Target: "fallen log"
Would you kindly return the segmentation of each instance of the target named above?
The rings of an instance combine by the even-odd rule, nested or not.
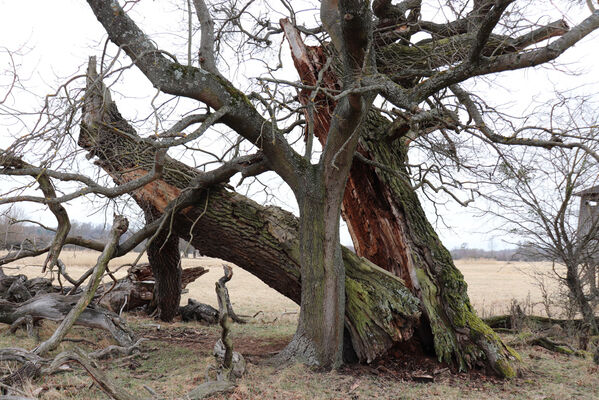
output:
[[[20,274],[16,275],[8,275],[2,274],[0,277],[0,299],[16,302],[22,302],[36,296],[37,294],[48,293],[56,291],[52,286],[52,282],[50,279],[42,278],[37,278],[29,279],[24,275]]]
[[[45,319],[58,322],[62,321],[71,310],[79,299],[79,295],[71,296],[67,296],[55,293],[50,293],[37,296],[23,303],[15,303],[0,299],[0,323],[12,324],[22,317],[30,316],[35,321]],[[108,331],[119,345],[124,346],[131,346],[134,342],[134,337],[133,333],[122,319],[116,314],[97,305],[91,304],[84,309],[84,310],[75,323],[77,325],[101,329]]]
[[[583,351],[575,349],[567,343],[558,342],[548,337],[544,336],[539,336],[531,339],[527,341],[528,344],[542,347],[548,350],[562,354],[569,355],[573,355],[581,358],[585,358],[587,353]]]
[[[111,283],[103,285],[99,292],[100,298],[100,303],[114,312],[129,311],[150,304],[154,298],[155,284],[155,280],[149,263],[143,263],[129,268],[126,276],[118,280],[116,284]],[[197,267],[187,268],[182,270],[181,283],[181,289],[187,288],[185,287],[209,271],[209,270],[199,266]]]
[[[132,310],[149,304],[153,299],[155,280],[149,263],[142,263],[129,268],[126,276],[117,281],[101,285],[97,290],[94,300],[103,306],[116,313]],[[72,293],[76,294],[80,292],[68,287],[61,287],[53,286],[51,279],[41,278],[27,279],[26,275],[6,275],[0,276],[0,298],[15,303],[21,303],[41,294],[52,293]],[[182,270],[182,289],[210,270],[199,266]]]
[[[216,324],[218,321],[219,312],[213,307],[209,305],[202,303],[190,298],[186,306],[180,307],[179,312],[183,321],[187,322],[190,321],[195,321],[206,324],[211,325]]]

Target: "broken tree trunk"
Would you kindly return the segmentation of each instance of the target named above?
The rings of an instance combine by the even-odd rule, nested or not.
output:
[[[398,127],[377,112],[371,112],[363,124],[357,151],[344,194],[342,215],[348,226],[357,253],[403,279],[412,292],[422,303],[422,322],[418,336],[424,347],[433,347],[439,360],[457,364],[461,370],[484,364],[502,377],[513,377],[516,373],[510,361],[519,357],[517,353],[504,344],[495,332],[477,317],[469,301],[463,276],[455,266],[449,252],[443,245],[429,222],[410,182],[406,164],[408,145]],[[305,46],[297,30],[286,20],[280,21],[289,43],[294,63],[303,83],[310,86],[318,86],[333,90],[338,89],[334,68],[322,71],[328,63],[324,48]],[[307,89],[301,92],[299,98],[305,106],[314,108],[313,113],[311,130],[321,143],[325,142],[335,103],[321,91],[315,96]]]
[[[225,185],[214,185],[206,188],[190,189],[193,179],[200,177],[202,173],[182,163],[167,157],[161,178],[133,192],[133,197],[146,209],[150,207],[160,214],[187,189],[193,202],[175,215],[172,226],[175,233],[190,243],[204,255],[221,258],[236,264],[253,274],[282,294],[299,303],[301,290],[300,286],[298,221],[295,216],[276,207],[265,207],[236,193],[226,190]],[[346,303],[345,324],[359,360],[369,362],[385,353],[393,344],[410,339],[420,314],[418,301],[406,288],[402,280],[344,248],[343,255],[346,271]],[[119,185],[151,172],[157,149],[141,140],[135,131],[120,114],[115,104],[106,96],[107,90],[97,79],[94,66],[90,65],[88,76],[88,88],[85,98],[85,107],[78,145],[90,151],[90,157],[97,157],[97,162]]]
[[[153,300],[155,289],[155,279],[151,269],[150,264],[139,264],[129,268],[127,276],[119,279],[113,287],[113,283],[105,284],[98,292],[100,295],[99,303],[117,313],[132,310],[150,304]],[[210,270],[201,267],[188,268],[183,269],[181,275],[181,289],[184,289],[189,284]]]
[[[130,267],[126,276],[115,282],[111,282],[101,285],[96,292],[94,301],[112,311],[118,313],[149,305],[153,301],[155,280],[150,265],[145,263]],[[77,294],[81,292],[70,287],[61,287],[53,286],[50,279],[38,277],[29,279],[23,274],[17,275],[6,275],[0,276],[0,299],[16,303],[21,303],[41,294],[52,293],[62,293]],[[198,266],[182,270],[181,281],[181,289],[185,289],[189,284],[210,270]],[[94,268],[90,268],[90,274],[86,273],[81,277],[89,277]],[[67,274],[64,270],[60,274]],[[79,281],[71,280],[77,283]],[[63,269],[67,268],[63,265]]]

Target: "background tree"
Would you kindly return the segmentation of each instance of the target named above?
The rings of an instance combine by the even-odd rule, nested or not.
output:
[[[583,102],[562,101],[554,106],[551,118],[552,133],[556,138],[576,137],[583,146],[572,151],[557,147],[542,149],[511,149],[502,151],[500,162],[492,180],[497,185],[495,190],[489,191],[486,196],[493,204],[492,213],[507,222],[506,230],[522,240],[521,249],[525,254],[535,255],[554,262],[554,277],[567,289],[570,300],[585,322],[585,332],[594,336],[599,332],[595,312],[598,303],[597,280],[597,253],[599,249],[599,222],[596,217],[580,213],[581,207],[586,207],[579,196],[597,185],[598,142],[596,112]],[[591,217],[579,221],[579,217]]]

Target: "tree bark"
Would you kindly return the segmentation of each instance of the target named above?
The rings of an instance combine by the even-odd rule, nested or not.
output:
[[[159,232],[148,245],[147,252],[149,262],[155,279],[154,292],[154,298],[152,304],[156,306],[157,313],[157,317],[163,321],[170,322],[178,313],[182,287],[181,282],[182,271],[181,267],[179,247],[179,237],[167,227]],[[152,222],[157,218],[152,210],[145,211],[147,224]]]
[[[402,278],[413,294],[421,300],[423,314],[418,337],[425,349],[435,352],[440,361],[457,364],[461,370],[481,364],[489,367],[500,376],[511,377],[516,375],[510,361],[519,356],[514,351],[502,343],[501,339],[477,317],[469,301],[463,276],[455,266],[448,250],[444,247],[428,221],[409,179],[406,164],[408,142],[401,138],[402,132],[396,132],[391,121],[375,112],[371,112],[362,126],[357,151],[360,155],[353,163],[343,198],[343,217],[347,224],[357,253],[390,272]],[[327,56],[323,48],[305,46],[295,28],[286,20],[280,20],[291,48],[295,66],[304,84],[324,86],[332,90],[337,89],[337,79],[333,69],[324,72],[320,71],[327,63]],[[299,97],[301,102],[308,107],[314,102],[313,133],[324,145],[335,103],[322,93],[312,98],[311,90],[303,90]]]
[[[191,182],[203,174],[167,156],[162,178],[131,193],[137,202],[144,205],[151,204],[155,211],[164,213],[169,203],[179,198],[184,189],[191,193],[193,204],[175,215],[172,226],[175,233],[190,243],[204,255],[225,259],[245,269],[282,294],[299,303],[301,299],[299,222],[295,216],[276,207],[264,207],[236,193],[226,190],[224,185],[214,185],[206,188],[190,189]],[[410,339],[419,316],[418,300],[407,291],[402,281],[344,248],[342,254],[346,272],[345,283],[346,311],[345,326],[350,334],[351,342],[359,360],[369,362],[386,353],[393,344]],[[115,104],[109,101],[104,105],[104,90],[96,84],[88,90],[79,140],[79,144],[97,158],[96,162],[119,184],[130,181],[151,171],[156,150],[152,146],[137,139],[136,131],[120,116]]]
[[[306,364],[327,368],[336,367],[342,364],[343,334],[343,324],[345,301],[344,285],[345,281],[345,271],[339,245],[339,206],[336,214],[333,210],[332,215],[327,215],[327,204],[324,185],[322,178],[309,179],[306,188],[306,198],[300,199],[300,225],[299,229],[301,274],[302,282],[309,282],[302,289],[300,313],[298,327],[293,339],[280,356],[285,359],[296,359]],[[315,174],[320,173],[315,169]]]

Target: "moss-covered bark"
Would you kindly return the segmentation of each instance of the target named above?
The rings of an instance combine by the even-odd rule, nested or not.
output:
[[[469,301],[466,284],[462,275],[455,266],[448,250],[444,247],[426,216],[418,198],[411,185],[405,164],[407,146],[400,140],[389,140],[390,120],[371,112],[361,137],[359,150],[363,156],[385,166],[385,170],[356,160],[353,167],[344,202],[345,218],[350,228],[358,253],[404,278],[413,292],[421,301],[423,313],[423,324],[430,327],[431,336],[427,337],[428,329],[421,329],[421,339],[424,344],[430,337],[436,354],[440,360],[456,364],[462,369],[483,365],[490,367],[500,376],[515,377],[515,370],[511,362],[519,357],[513,350],[504,345],[499,337],[477,317]],[[373,198],[377,203],[377,210],[372,210]]]
[[[514,351],[505,346],[497,335],[477,317],[469,302],[463,276],[455,266],[449,253],[428,221],[409,179],[406,168],[407,145],[393,132],[391,121],[372,110],[360,128],[360,138],[357,150],[361,156],[374,162],[369,164],[354,158],[343,201],[343,216],[348,225],[357,253],[403,279],[414,294],[420,299],[423,315],[418,337],[425,348],[430,347],[442,362],[455,363],[461,370],[480,365],[489,367],[500,376],[513,377],[516,373],[510,362],[518,357]],[[322,66],[327,65],[327,56],[322,47],[309,47],[294,38],[296,34],[294,27],[284,21],[281,24],[290,42],[295,64],[302,81],[310,85],[322,85],[335,90],[337,78],[329,69],[319,81]],[[305,105],[314,100],[315,117],[312,132],[323,144],[326,140],[330,116],[336,104],[321,93],[312,100],[310,91],[304,89],[298,98]],[[407,60],[395,65],[384,59],[387,50],[377,49],[377,61],[378,65],[406,66]],[[414,51],[404,46],[393,45],[408,55]],[[384,168],[376,168],[372,165],[384,165]]]

